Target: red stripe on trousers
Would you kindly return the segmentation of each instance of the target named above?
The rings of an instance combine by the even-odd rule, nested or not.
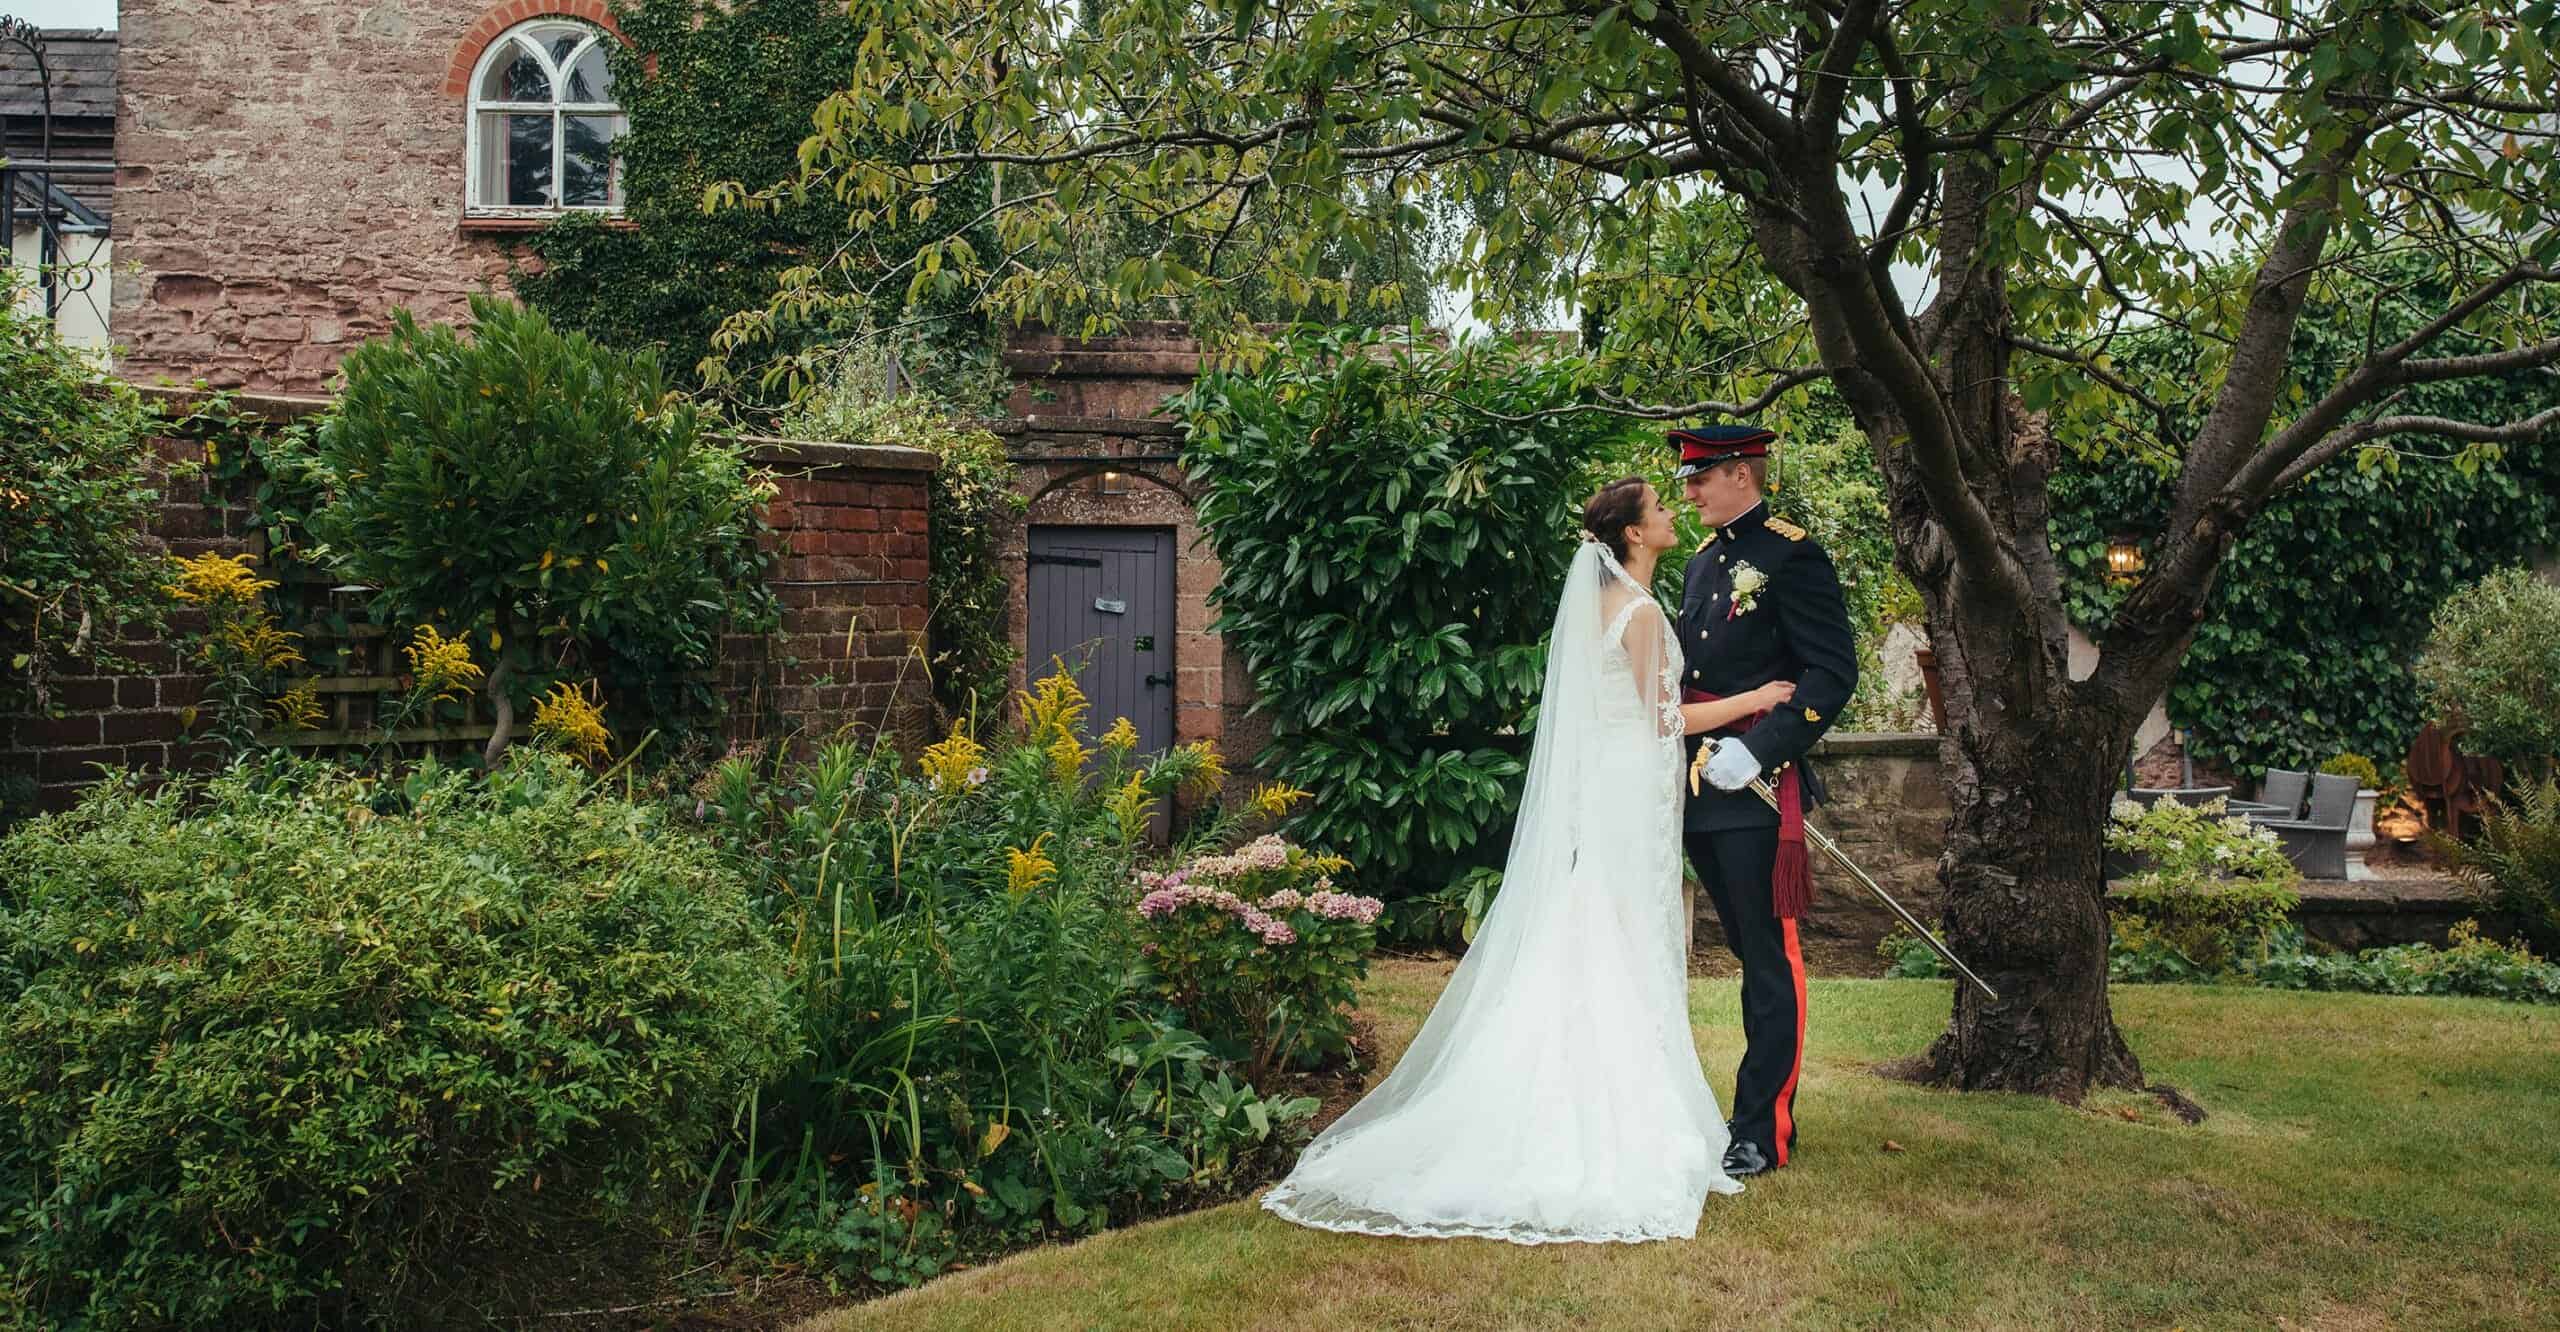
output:
[[[1806,975],[1800,947],[1797,920],[1783,917],[1778,922],[1782,929],[1785,949],[1794,988],[1796,1020],[1794,1063],[1786,1080],[1779,1091],[1774,1108],[1775,1119],[1774,1148],[1777,1164],[1783,1166],[1789,1160],[1789,1145],[1793,1135],[1792,1102],[1802,1071],[1806,1022]]]

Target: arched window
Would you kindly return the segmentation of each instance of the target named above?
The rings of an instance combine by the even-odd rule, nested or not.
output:
[[[519,24],[492,40],[475,67],[469,85],[469,171],[466,210],[472,214],[507,216],[551,214],[573,210],[618,211],[623,203],[620,167],[613,148],[629,122],[613,98],[604,32],[587,24],[554,17]]]

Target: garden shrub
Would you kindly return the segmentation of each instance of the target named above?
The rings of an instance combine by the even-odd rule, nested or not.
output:
[[[2225,970],[2246,952],[2255,951],[2298,903],[2295,869],[2273,834],[2227,812],[2222,800],[2194,806],[2163,799],[2146,808],[2121,798],[2111,813],[2105,841],[2110,850],[2146,858],[2143,867],[2116,880],[2109,896],[2116,937],[2135,950],[2154,942],[2206,974]]]
[[[782,957],[745,909],[740,882],[699,839],[600,789],[559,759],[526,753],[484,780],[428,765],[396,784],[271,755],[203,782],[180,778],[151,793],[133,776],[110,776],[72,812],[31,821],[0,843],[0,1096],[0,1280],[42,1320],[92,1327],[449,1325],[517,1311],[647,1268],[672,1204],[687,1201],[718,1129],[795,1046]]]
[[[869,389],[870,380],[841,368],[825,390],[801,401],[783,416],[778,430],[793,439],[906,445],[932,452],[940,462],[928,481],[928,639],[933,695],[947,718],[991,715],[1002,702],[1018,654],[1007,632],[1011,576],[1000,557],[999,543],[1028,506],[1015,487],[1017,473],[1000,438],[985,429],[959,424],[956,407],[920,393],[884,398]]]
[[[2511,799],[2493,796],[2474,838],[2446,843],[2455,867],[2468,873],[2481,904],[2522,929],[2545,949],[2560,949],[2560,781],[2548,777],[2517,784]]]
[[[1636,426],[1595,412],[1544,413],[1582,401],[1578,367],[1541,349],[1498,340],[1446,350],[1370,330],[1299,330],[1285,337],[1258,368],[1212,371],[1170,404],[1185,426],[1184,470],[1199,489],[1198,516],[1223,569],[1212,598],[1218,633],[1251,673],[1273,740],[1256,765],[1319,798],[1289,826],[1293,836],[1350,857],[1360,885],[1389,899],[1427,896],[1479,864],[1498,864],[1516,800],[1558,584],[1572,550],[1579,505]]]
[[[1206,797],[1223,778],[1213,750],[1191,745],[1143,760],[1124,721],[1086,742],[1086,698],[1062,671],[1016,701],[1016,724],[972,732],[964,721],[910,763],[884,744],[836,740],[805,762],[744,752],[724,760],[699,784],[696,810],[728,859],[753,878],[756,907],[785,948],[807,1036],[802,1056],[764,1091],[721,1207],[728,1237],[847,1284],[912,1284],[965,1257],[977,1257],[1233,1189],[1277,1161],[1315,1102],[1267,1094],[1243,1079],[1233,1033],[1194,1030],[1146,984],[1137,878],[1152,810],[1184,791]],[[1171,853],[1186,858],[1228,844],[1248,820],[1272,817],[1288,802],[1275,796],[1206,809]]]
[[[2551,757],[2560,751],[2560,589],[2521,567],[2500,570],[2453,594],[2438,610],[2416,672],[2433,715],[2464,724],[2463,745],[2468,752],[2493,755],[2542,775],[2551,772]]]
[[[2367,950],[2354,954],[2322,954],[2311,951],[2297,928],[2280,931],[2266,957],[2250,965],[2250,974],[2255,983],[2270,988],[2348,991],[2381,994],[2474,996],[2540,1004],[2560,1004],[2560,966],[2541,960],[2520,942],[2502,944],[2481,935],[2477,922],[2467,921],[2453,927],[2447,948],[2413,944]]]
[[[168,571],[147,531],[161,497],[152,480],[147,437],[159,416],[131,387],[107,375],[93,357],[62,342],[50,321],[20,306],[17,270],[0,282],[0,714],[50,707],[49,678],[69,667],[127,664],[112,651],[124,626],[137,633],[159,623]]]
[[[1169,874],[1140,873],[1143,949],[1158,993],[1182,1012],[1191,1029],[1241,1038],[1246,1076],[1258,1081],[1277,1068],[1351,1053],[1350,1013],[1383,902],[1376,898],[1336,892],[1330,876],[1348,863],[1266,835],[1228,854],[1196,857]]]
[[[501,723],[489,753],[503,750],[515,712],[557,685],[597,677],[667,718],[701,717],[720,703],[706,676],[724,631],[759,632],[777,622],[778,604],[763,580],[773,557],[758,544],[771,485],[752,474],[740,450],[706,435],[696,409],[667,390],[653,354],[617,354],[518,305],[477,297],[469,335],[395,314],[393,331],[348,353],[343,393],[302,452],[291,435],[277,441],[276,470],[309,504],[299,520],[321,547],[303,554],[372,589],[373,618],[401,633],[432,626],[491,654],[485,684]]]

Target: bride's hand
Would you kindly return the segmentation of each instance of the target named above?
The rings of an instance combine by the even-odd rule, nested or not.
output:
[[[1749,696],[1755,706],[1755,711],[1765,712],[1775,709],[1778,705],[1791,701],[1796,692],[1796,685],[1790,681],[1781,680],[1770,682],[1752,691]]]

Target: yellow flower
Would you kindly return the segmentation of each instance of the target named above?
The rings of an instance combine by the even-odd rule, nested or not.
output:
[[[249,554],[226,556],[207,553],[190,558],[172,558],[179,569],[178,581],[165,589],[177,600],[208,607],[238,606],[252,603],[265,591],[278,585],[272,581],[259,579],[247,566],[256,558]]]
[[[305,731],[316,729],[325,716],[316,697],[315,681],[305,679],[294,684],[270,703],[270,708],[279,723],[294,730]]]
[[[1117,719],[1100,739],[1101,749],[1117,753],[1124,753],[1134,748],[1139,738],[1132,723],[1124,716]]]
[[[472,661],[468,644],[464,639],[444,637],[434,626],[420,626],[404,651],[415,679],[415,688],[438,699],[468,696],[483,678],[483,671]]]
[[[1017,896],[1028,893],[1055,876],[1056,867],[1043,848],[1051,834],[1043,831],[1028,849],[1008,848],[1008,890]]]
[[[1105,804],[1114,816],[1124,840],[1134,839],[1152,815],[1155,799],[1148,791],[1141,776],[1132,773],[1125,785],[1117,790]]]
[[[1285,815],[1298,801],[1309,798],[1313,793],[1281,783],[1265,783],[1257,787],[1252,798],[1252,806],[1258,814],[1275,818]]]
[[[919,765],[934,789],[939,791],[952,789],[967,781],[970,773],[979,769],[984,760],[985,748],[956,726],[946,739],[926,748],[920,757]]]
[[[1045,745],[1060,733],[1072,734],[1079,726],[1088,707],[1086,698],[1060,660],[1053,657],[1054,672],[1038,682],[1033,692],[1018,696],[1032,743]]]
[[[1211,742],[1201,741],[1181,747],[1181,752],[1198,755],[1198,764],[1182,786],[1186,793],[1203,797],[1216,794],[1222,787],[1227,775],[1221,757]]]
[[[538,702],[532,725],[537,735],[561,750],[591,764],[609,753],[610,738],[599,705],[566,683],[561,683]]]
[[[1060,782],[1072,781],[1078,777],[1090,752],[1080,744],[1072,730],[1061,730],[1047,747],[1052,770]]]

